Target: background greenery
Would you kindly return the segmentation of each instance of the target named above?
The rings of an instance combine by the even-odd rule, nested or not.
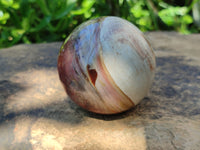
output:
[[[8,47],[18,43],[35,43],[57,41],[63,41],[74,28],[85,20],[102,16],[109,16],[107,15],[119,16],[130,21],[140,28],[142,31],[163,30],[174,30],[184,34],[195,33],[200,32],[200,0],[0,0],[0,48],[4,47]]]

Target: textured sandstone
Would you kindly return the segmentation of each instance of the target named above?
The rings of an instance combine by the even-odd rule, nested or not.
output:
[[[200,61],[200,35],[182,35],[172,32],[152,32],[146,33],[155,50],[157,58],[157,66],[155,80],[148,97],[142,100],[141,103],[134,108],[124,113],[116,115],[99,115],[88,112],[82,109],[72,102],[66,94],[58,78],[57,68],[56,70],[58,52],[62,43],[37,44],[27,45],[20,45],[5,49],[0,49],[0,149],[5,150],[9,149],[14,150],[18,149],[49,150],[53,149],[60,150],[72,150],[70,149],[87,150],[154,150],[199,150],[200,144]]]

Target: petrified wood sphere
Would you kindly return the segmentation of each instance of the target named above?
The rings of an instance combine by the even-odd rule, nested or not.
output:
[[[73,31],[65,41],[61,48],[58,60],[58,70],[60,79],[63,84],[66,91],[72,100],[80,106],[87,110],[97,113],[104,114],[112,114],[122,112],[129,109],[139,103],[147,94],[152,83],[155,71],[155,55],[149,43],[139,29],[129,22],[117,17],[102,17],[94,20],[90,20],[82,24]]]

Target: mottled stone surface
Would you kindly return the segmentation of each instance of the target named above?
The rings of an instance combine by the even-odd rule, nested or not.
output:
[[[199,150],[200,146],[200,35],[182,35],[172,32],[151,32],[146,34],[153,46],[157,57],[157,69],[154,83],[148,96],[138,105],[134,108],[122,114],[108,116],[95,114],[85,111],[72,102],[65,92],[58,78],[57,67],[56,69],[58,52],[62,43],[37,44],[29,45],[20,45],[5,49],[0,49],[0,149],[3,150],[31,149],[36,150],[71,150],[75,149],[80,150],[164,150]]]

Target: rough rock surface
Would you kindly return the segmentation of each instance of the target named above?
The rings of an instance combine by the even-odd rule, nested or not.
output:
[[[153,46],[157,57],[157,69],[154,83],[148,96],[142,100],[140,104],[128,111],[117,115],[99,115],[88,112],[82,109],[72,102],[65,92],[58,78],[57,67],[56,69],[58,52],[62,43],[37,44],[29,45],[19,45],[9,48],[0,50],[0,149],[3,150],[31,149],[36,150],[69,150],[73,149],[82,150],[171,150],[199,150],[200,146],[200,35],[180,35],[174,32],[151,32],[146,34]]]

